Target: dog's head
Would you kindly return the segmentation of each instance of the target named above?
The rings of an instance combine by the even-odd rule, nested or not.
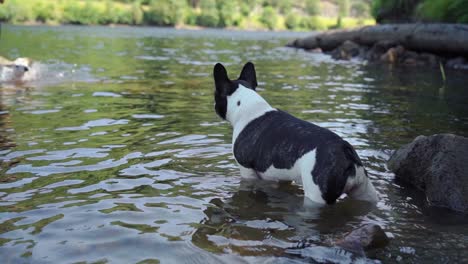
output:
[[[225,119],[229,108],[228,106],[240,105],[241,101],[234,102],[232,99],[232,96],[236,91],[239,87],[247,88],[255,91],[257,84],[255,68],[253,63],[249,62],[244,65],[244,66],[238,79],[234,80],[230,80],[228,76],[225,68],[222,64],[218,63],[214,66],[213,75],[214,75],[215,89],[214,95],[215,101],[215,111],[221,118]]]
[[[14,72],[15,76],[20,77],[21,75],[22,77],[25,72],[29,71],[32,63],[30,59],[26,58],[17,58],[13,63],[12,67],[14,67]]]

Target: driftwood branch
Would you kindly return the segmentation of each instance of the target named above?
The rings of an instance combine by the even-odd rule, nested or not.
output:
[[[321,33],[301,39],[294,40],[287,46],[306,49],[312,49],[319,48],[325,51],[329,51],[335,49],[347,40],[349,40],[361,45],[370,46],[380,42],[391,42],[411,50],[423,52],[428,52],[440,54],[447,54],[464,56],[468,56],[468,25],[454,24],[388,24],[386,25],[368,26],[352,30],[334,30]]]

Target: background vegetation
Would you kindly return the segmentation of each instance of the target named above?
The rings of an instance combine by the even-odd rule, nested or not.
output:
[[[468,23],[468,0],[374,0],[372,3],[372,15],[376,18],[377,22],[438,22],[461,23]]]
[[[321,30],[338,27],[352,27],[367,24],[373,24],[374,20],[370,17],[371,0],[265,0],[124,0],[5,0],[4,4],[0,6],[0,21],[11,23],[81,24],[85,25],[100,24],[104,25],[113,24],[145,25],[189,27],[194,26],[238,28],[242,29],[299,30]]]

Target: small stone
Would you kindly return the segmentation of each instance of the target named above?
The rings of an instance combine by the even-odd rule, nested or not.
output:
[[[331,52],[331,56],[335,59],[348,60],[354,57],[359,55],[360,51],[360,46],[352,41],[347,40],[344,42],[337,48]]]
[[[343,239],[338,240],[335,244],[349,251],[362,255],[364,250],[366,250],[383,247],[389,243],[389,239],[383,230],[379,225],[373,224],[366,224],[358,228],[345,235]]]
[[[401,56],[405,51],[404,47],[400,45],[399,46],[390,48],[387,52],[380,57],[380,60],[385,62],[392,63],[397,63]]]

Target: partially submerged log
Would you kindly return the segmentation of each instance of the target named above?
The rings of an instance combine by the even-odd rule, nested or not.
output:
[[[377,43],[388,42],[397,45],[401,45],[407,49],[422,52],[428,52],[451,56],[455,55],[468,57],[468,25],[454,24],[389,24],[385,25],[368,26],[352,30],[333,30],[313,35],[302,39],[297,39],[287,45],[293,47],[307,49],[314,49],[319,48],[325,51],[331,51],[338,47],[343,43],[348,40],[352,41],[358,44],[371,47]]]

